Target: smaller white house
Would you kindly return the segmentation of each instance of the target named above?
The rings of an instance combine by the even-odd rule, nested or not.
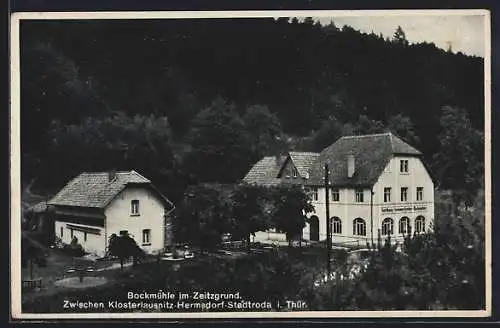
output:
[[[169,214],[173,211],[174,207],[172,203],[154,187],[150,180],[133,170],[131,171],[82,173],[72,180],[47,203],[54,208],[55,235],[65,244],[70,244],[75,236],[79,244],[88,252],[101,256],[105,255],[110,237],[113,233],[118,235],[128,233],[145,252],[150,254],[162,251],[166,244],[168,244],[170,225]]]

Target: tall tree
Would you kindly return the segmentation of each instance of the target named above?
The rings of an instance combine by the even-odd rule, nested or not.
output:
[[[420,139],[417,134],[415,126],[409,117],[400,113],[390,117],[387,122],[387,129],[402,138],[407,142],[414,146],[418,147],[420,144]]]
[[[233,225],[232,233],[236,238],[241,237],[245,239],[247,243],[247,247],[250,247],[250,237],[258,231],[265,231],[271,226],[270,217],[270,213],[267,213],[267,204],[269,201],[267,188],[258,186],[244,185],[238,185],[233,192],[231,196]]]
[[[58,119],[68,123],[75,123],[87,116],[102,116],[109,113],[106,103],[102,100],[91,82],[91,77],[83,75],[80,71],[79,66],[56,47],[50,43],[44,42],[34,42],[23,47],[21,53],[22,74],[21,81],[23,108],[22,116],[27,118],[23,123],[33,125],[26,125],[28,131],[35,138],[40,136],[40,132],[47,128],[51,120]]]
[[[168,186],[176,169],[176,161],[172,151],[170,127],[167,117],[143,116],[128,117],[122,113],[105,119],[97,118],[87,118],[83,123],[76,125],[66,125],[59,122],[54,123],[50,132],[52,142],[50,150],[51,160],[46,162],[49,180],[44,183],[52,182],[60,184],[83,171],[104,171],[112,169],[135,170],[144,174],[154,181],[160,187],[162,180]]]
[[[439,151],[434,157],[434,170],[437,175],[441,187],[452,189],[454,196],[455,204],[465,200],[467,204],[471,204],[476,193],[481,184],[482,173],[484,170],[484,134],[473,128],[467,113],[464,109],[450,106],[446,106],[442,108],[440,121],[441,131],[438,137],[440,146]]]
[[[291,246],[292,241],[297,238],[302,238],[301,234],[307,219],[306,215],[309,213],[314,211],[314,207],[312,206],[310,197],[302,187],[298,185],[282,185],[284,186],[275,187],[272,191],[273,208],[272,212],[274,227],[278,230],[283,231]]]
[[[23,175],[29,178],[35,176],[41,164],[47,159],[44,151],[50,142],[46,133],[52,120],[56,119],[68,123],[76,123],[87,116],[103,116],[110,112],[107,104],[103,101],[95,88],[89,83],[90,77],[82,75],[77,64],[49,42],[36,41],[25,45],[21,49],[21,64],[22,68],[21,81],[21,126],[21,139],[23,143],[23,159],[22,163]]]
[[[176,212],[177,214],[174,220],[174,227],[176,239],[196,245],[202,250],[211,250],[221,243],[222,234],[231,232],[231,208],[228,193],[224,191],[223,186],[219,185],[200,185],[188,187],[184,194],[184,198]]]
[[[407,45],[408,45],[408,41],[406,37],[406,35],[404,31],[401,27],[402,26],[398,26],[395,31],[393,38],[393,41],[398,44]]]
[[[275,155],[284,149],[285,147],[283,134],[280,122],[276,114],[271,113],[268,107],[263,105],[252,105],[247,108],[243,120],[251,142],[253,159],[258,160],[264,156]]]
[[[247,171],[251,163],[251,159],[250,154],[252,150],[249,137],[247,133],[243,122],[238,115],[233,105],[229,104],[220,98],[217,98],[210,106],[199,113],[194,120],[192,124],[192,128],[188,138],[191,148],[185,159],[185,163],[192,179],[199,182],[214,182],[229,183],[234,182],[242,178]]]
[[[341,137],[350,133],[350,132],[347,126],[345,126],[335,118],[332,117],[323,122],[323,123],[319,130],[314,133],[312,137],[312,141],[315,151],[321,151],[325,148],[332,144]]]
[[[357,121],[353,124],[354,128],[354,133],[359,134],[369,134],[380,133],[384,131],[385,129],[384,124],[380,121],[369,118],[367,115],[363,114],[361,115],[360,115]]]

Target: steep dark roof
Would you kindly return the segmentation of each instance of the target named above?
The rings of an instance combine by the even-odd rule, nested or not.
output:
[[[323,184],[324,178],[324,164],[328,163],[330,174],[330,183],[335,186],[356,187],[372,186],[375,183],[393,155],[421,156],[421,152],[406,143],[391,133],[378,134],[342,137],[333,144],[322,151],[310,170],[310,178],[307,184],[312,185],[319,185]],[[347,174],[347,158],[348,154],[352,154],[355,159],[355,173],[350,179]]]
[[[116,172],[116,177],[111,181],[108,180],[108,172],[82,173],[72,180],[47,203],[50,205],[75,206],[79,207],[100,208],[104,208],[128,185],[140,184],[155,188],[151,185],[151,181],[138,173],[133,171]],[[163,200],[171,204],[159,191],[158,193]]]
[[[280,179],[276,178],[279,172],[285,161],[286,157],[267,156],[263,158],[254,165],[243,179],[243,182],[251,184],[266,185],[270,186],[280,184]]]
[[[306,178],[308,177],[309,171],[315,161],[319,156],[320,155],[319,153],[307,152],[290,152],[289,154],[291,159],[293,162],[299,173],[301,177]]]
[[[384,135],[387,135],[390,140],[392,147],[392,151],[394,155],[413,155],[415,156],[422,155],[422,153],[416,149],[405,142],[395,135],[391,133],[387,133]]]

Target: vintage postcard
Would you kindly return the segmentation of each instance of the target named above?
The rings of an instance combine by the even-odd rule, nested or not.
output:
[[[264,318],[485,317],[491,315],[490,16],[487,10],[387,11],[90,12],[13,13],[11,33],[11,314],[13,319],[212,318]]]

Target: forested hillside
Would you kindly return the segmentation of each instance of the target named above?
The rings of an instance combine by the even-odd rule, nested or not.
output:
[[[374,34],[364,34],[348,27],[323,26],[309,18],[303,21],[284,19],[244,19],[89,21],[24,21],[21,26],[21,64],[22,172],[23,182],[34,181],[37,188],[49,192],[59,188],[69,179],[83,171],[118,169],[134,169],[148,177],[172,199],[178,200],[187,184],[216,181],[230,183],[241,179],[252,164],[262,156],[292,150],[319,151],[343,135],[379,132],[391,130],[421,150],[439,186],[456,190],[471,199],[481,185],[484,141],[484,100],[483,59],[436,48],[432,43],[409,44],[400,28],[390,39]]]

